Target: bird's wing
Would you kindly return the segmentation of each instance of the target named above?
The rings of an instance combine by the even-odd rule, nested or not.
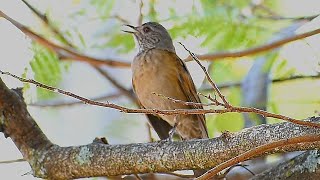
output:
[[[149,122],[158,135],[160,139],[165,139],[169,138],[169,132],[172,128],[172,126],[160,117],[155,115],[150,114],[146,114],[147,117]],[[141,104],[139,100],[137,98],[137,102],[140,108],[145,109],[145,107]],[[135,87],[133,81],[132,82],[133,89],[135,92]]]
[[[197,93],[194,83],[188,70],[184,62],[177,56],[176,55],[178,65],[177,67],[182,69],[178,69],[179,75],[178,73],[179,80],[179,84],[188,102],[192,102],[201,103],[200,99]],[[205,117],[203,114],[200,114],[196,115],[198,120],[201,122],[201,130],[203,133],[203,138],[208,138],[208,133],[205,122]],[[203,106],[201,105],[192,105],[191,108],[196,109],[203,109]]]

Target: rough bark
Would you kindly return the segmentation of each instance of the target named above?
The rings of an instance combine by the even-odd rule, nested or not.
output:
[[[109,145],[98,143],[94,143],[82,146],[66,147],[61,147],[50,142],[46,137],[30,115],[23,100],[15,91],[8,89],[0,78],[0,123],[1,131],[11,138],[22,153],[24,159],[28,161],[32,168],[34,176],[43,178],[56,179],[67,179],[84,177],[107,176],[112,176],[126,174],[156,172],[169,172],[177,170],[188,169],[209,168],[217,165],[229,159],[256,147],[272,142],[297,137],[314,135],[313,136],[319,137],[319,141],[308,143],[301,143],[297,145],[278,148],[263,154],[313,149],[320,148],[320,129],[307,127],[290,123],[268,124],[245,129],[237,133],[225,133],[220,137],[211,139],[176,142],[163,141],[154,143],[143,143],[120,145]],[[319,122],[320,118],[309,118],[314,122]]]
[[[320,176],[320,151],[318,150],[312,150],[301,154],[291,159],[265,171],[264,172],[253,177],[251,180],[265,180],[274,179],[281,180],[279,179],[299,180],[303,177],[304,180],[318,180]]]

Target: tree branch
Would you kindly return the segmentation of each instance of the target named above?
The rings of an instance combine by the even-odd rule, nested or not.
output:
[[[8,72],[4,72],[0,70],[0,73],[6,75],[10,76],[19,80],[22,82],[34,84],[38,87],[45,89],[71,97],[79,100],[87,104],[91,104],[91,105],[104,107],[116,109],[122,112],[129,113],[133,113],[156,114],[172,115],[177,114],[194,114],[223,113],[231,112],[248,113],[255,113],[261,115],[265,117],[271,117],[287,121],[296,124],[312,127],[320,128],[320,123],[314,123],[306,121],[303,121],[288,117],[283,115],[271,113],[269,112],[254,108],[246,107],[238,107],[232,106],[228,108],[222,109],[180,109],[170,110],[148,109],[136,109],[128,108],[115,104],[107,102],[105,103],[91,100],[80,96],[68,91],[65,91],[61,89],[47,85],[43,84],[32,79],[26,79],[10,73]]]
[[[297,180],[301,178],[311,180],[315,180],[319,179],[320,173],[320,163],[318,163],[320,159],[320,151],[318,150],[311,150],[313,151],[308,151],[289,160],[267,170],[251,178],[251,180],[265,180],[274,179],[272,178],[276,177],[279,179],[286,179],[288,178]]]
[[[34,176],[43,178],[54,179],[66,179],[86,177],[109,176],[138,173],[159,172],[170,172],[176,170],[206,168],[212,167],[249,150],[268,143],[308,136],[320,137],[320,130],[316,128],[311,128],[290,123],[283,123],[263,125],[242,130],[241,132],[222,136],[214,139],[194,140],[178,142],[162,141],[153,143],[118,145],[111,145],[99,143],[94,143],[82,146],[62,147],[51,143],[42,132],[28,112],[25,104],[19,95],[14,91],[8,89],[0,78],[0,105],[1,119],[0,123],[1,131],[11,138],[22,153],[24,159],[28,161],[32,168]],[[264,154],[320,148],[320,142],[318,138],[317,140],[310,143],[300,143],[299,145],[280,147],[267,152]],[[320,122],[320,117],[316,118],[310,118],[309,120],[316,123]],[[264,134],[264,136],[257,136],[257,134]]]
[[[113,67],[129,68],[131,64],[123,61],[124,60],[101,59],[83,55],[73,50],[62,47],[51,42],[36,34],[23,25],[16,21],[11,18],[1,11],[0,10],[0,15],[9,21],[15,26],[28,36],[33,40],[41,44],[54,51],[64,59],[68,59],[86,62],[95,66],[106,65]],[[274,49],[284,45],[288,43],[318,34],[320,33],[320,29],[315,30],[311,31],[290,37],[279,40],[272,43],[240,51],[230,52],[210,53],[196,56],[201,60],[207,60],[214,61],[219,59],[232,58],[237,58],[245,56],[253,55]],[[188,58],[184,59],[184,61],[191,61],[193,57],[189,56]]]
[[[88,63],[95,66],[105,65],[115,67],[124,68],[128,68],[130,67],[130,63],[117,60],[107,59],[102,59],[90,57],[79,53],[74,50],[66,48],[49,41],[37,34],[33,32],[23,25],[11,18],[1,11],[0,12],[0,16],[4,17],[6,19],[19,29],[26,35],[30,37],[33,40],[50,49],[57,53],[60,57],[63,57],[67,59],[73,59],[79,61]]]
[[[163,114],[167,115],[182,114],[197,114],[220,113],[235,112],[250,113],[254,113],[259,114],[266,117],[271,117],[288,121],[293,123],[307,126],[320,128],[320,124],[316,123],[313,123],[305,121],[298,120],[282,115],[272,113],[264,111],[259,109],[247,107],[234,107],[234,106],[224,109],[180,109],[170,110],[148,109],[134,109],[128,108],[115,104],[109,102],[105,103],[95,101],[82,97],[71,92],[67,91],[47,85],[43,84],[32,79],[26,79],[7,72],[0,71],[1,74],[8,75],[21,81],[21,82],[30,83],[42,88],[58,93],[66,95],[84,102],[86,104],[116,109],[126,113],[134,113],[157,114]]]
[[[293,36],[276,41],[273,42],[268,44],[263,45],[248,49],[240,51],[230,52],[210,53],[201,55],[197,55],[198,58],[202,60],[209,60],[213,61],[218,59],[231,58],[237,58],[246,56],[251,55],[253,55],[267,51],[277,48],[278,48],[288,43],[309,37],[320,33],[320,28],[315,30]],[[189,56],[185,61],[191,61],[193,57]]]

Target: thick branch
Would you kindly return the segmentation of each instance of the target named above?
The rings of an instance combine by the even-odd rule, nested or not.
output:
[[[271,113],[266,111],[255,108],[245,107],[238,107],[232,106],[226,109],[180,109],[170,110],[148,109],[134,109],[125,107],[115,104],[107,102],[105,103],[91,100],[87,98],[80,96],[68,91],[63,90],[58,88],[43,84],[32,79],[28,79],[20,77],[9,72],[4,72],[0,70],[0,74],[8,75],[21,81],[22,82],[34,84],[38,87],[42,88],[58,93],[80,100],[87,104],[91,104],[91,105],[104,107],[116,109],[126,113],[133,113],[156,114],[172,115],[177,114],[197,114],[220,113],[236,112],[241,113],[255,113],[267,117],[271,117],[284,120],[292,123],[311,127],[315,127],[320,128],[320,123],[313,123],[311,122],[298,120],[293,118],[278,114]]]
[[[320,151],[318,150],[314,150],[312,151],[308,151],[285,162],[281,163],[278,165],[274,167],[269,169],[264,172],[253,177],[251,180],[265,180],[274,179],[272,178],[276,177],[279,179],[286,179],[290,178],[292,180],[300,180],[302,176],[304,178],[302,179],[314,180],[318,180],[320,175],[320,162],[319,164],[320,156]]]
[[[64,179],[99,176],[111,176],[123,174],[158,172],[167,172],[176,170],[187,169],[210,168],[258,146],[276,141],[300,137],[307,137],[311,136],[320,137],[320,130],[316,128],[311,128],[290,123],[284,123],[263,125],[247,129],[235,134],[225,134],[220,137],[212,139],[177,142],[164,141],[155,143],[116,145],[109,145],[97,143],[82,146],[68,147],[60,147],[51,143],[41,131],[28,112],[24,103],[20,96],[14,91],[8,89],[2,81],[0,81],[0,109],[2,114],[0,123],[2,131],[12,139],[22,153],[24,158],[29,162],[33,170],[34,175],[38,177],[54,179]],[[297,145],[277,148],[265,154],[271,153],[302,150],[320,148],[320,141],[316,141],[311,143],[301,143]],[[318,123],[320,118],[311,118],[310,120]]]
[[[21,81],[21,82],[30,83],[42,88],[58,93],[80,100],[87,104],[91,104],[91,105],[104,107],[116,109],[126,113],[133,113],[156,114],[172,115],[177,114],[198,114],[221,113],[235,112],[242,113],[255,113],[267,117],[271,117],[284,120],[293,123],[307,126],[320,128],[320,123],[314,123],[306,121],[303,121],[288,117],[283,115],[271,113],[269,112],[254,108],[246,107],[238,107],[232,106],[227,109],[180,109],[170,110],[148,109],[134,109],[125,107],[115,104],[107,102],[105,103],[91,100],[87,98],[80,96],[68,91],[63,90],[58,88],[43,84],[32,79],[26,79],[10,73],[11,72],[4,72],[0,70],[0,73],[3,74],[8,75]]]

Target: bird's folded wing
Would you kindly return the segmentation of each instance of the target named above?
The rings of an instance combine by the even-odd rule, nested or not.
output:
[[[190,102],[201,103],[200,99],[197,93],[197,91],[194,84],[190,74],[184,62],[177,56],[176,55],[178,66],[176,66],[182,69],[178,69],[179,75],[178,73],[179,80],[179,84],[188,102]],[[198,120],[201,122],[201,129],[203,133],[203,138],[208,138],[208,133],[205,122],[205,117],[203,114],[200,114],[196,115]],[[201,105],[192,105],[191,108],[196,109],[203,109],[203,106]]]

